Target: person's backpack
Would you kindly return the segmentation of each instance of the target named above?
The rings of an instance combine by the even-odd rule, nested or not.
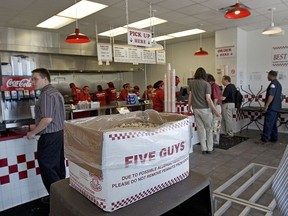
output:
[[[243,96],[240,91],[239,88],[236,88],[235,97],[235,108],[240,109],[243,101]]]

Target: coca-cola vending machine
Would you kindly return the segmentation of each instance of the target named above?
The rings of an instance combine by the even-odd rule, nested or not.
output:
[[[39,93],[35,91],[33,86],[32,86],[30,77],[24,76],[2,76],[2,84],[0,90],[1,90],[0,99],[1,106],[0,107],[0,121],[1,125],[0,129],[4,130],[7,128],[12,128],[34,123],[31,112],[30,107],[35,104],[35,100]]]

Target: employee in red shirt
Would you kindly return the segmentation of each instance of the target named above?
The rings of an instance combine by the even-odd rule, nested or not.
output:
[[[135,85],[133,88],[133,93],[136,94],[140,99],[140,91],[138,90],[140,90],[139,86]]]
[[[127,83],[123,85],[123,88],[120,93],[118,100],[121,101],[127,101],[128,92],[131,88],[131,85],[128,83]]]
[[[75,83],[71,83],[69,84],[72,94],[73,104],[76,105],[77,105],[77,104],[79,101],[79,96],[81,93],[81,89],[77,87],[76,87]]]
[[[91,96],[89,91],[90,91],[89,87],[88,86],[84,86],[83,89],[79,95],[79,101],[86,101],[90,102],[92,101]]]
[[[142,96],[142,99],[145,100],[151,100],[151,96],[153,87],[151,84],[146,87],[147,88],[144,92]]]
[[[97,85],[97,90],[94,94],[95,101],[96,101],[100,102],[100,106],[105,106],[107,105],[106,100],[107,102],[107,95],[106,91],[103,90],[101,85]]]
[[[159,112],[164,112],[164,92],[163,88],[164,86],[164,82],[162,80],[158,80],[153,86],[154,90],[155,89],[152,93],[152,104],[153,109]]]
[[[109,106],[112,102],[112,104],[116,102],[117,100],[117,91],[115,87],[114,86],[113,82],[108,82],[107,85],[108,85],[108,89],[106,89],[107,97],[107,103]]]

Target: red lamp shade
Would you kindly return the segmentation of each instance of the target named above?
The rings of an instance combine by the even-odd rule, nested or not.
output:
[[[200,47],[200,50],[196,51],[194,54],[194,56],[204,56],[208,55],[208,52],[204,50]]]
[[[236,3],[233,9],[229,10],[225,15],[224,17],[228,19],[238,19],[246,17],[250,15],[251,13],[248,9],[240,6],[240,3]]]
[[[85,35],[81,33],[80,32],[79,28],[75,28],[75,33],[73,33],[68,36],[67,37],[65,41],[65,42],[70,43],[85,43],[90,42],[90,39]]]

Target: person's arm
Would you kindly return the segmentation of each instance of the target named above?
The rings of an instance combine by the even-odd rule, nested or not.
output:
[[[192,93],[193,92],[189,91],[188,100],[188,112],[190,113],[191,112],[192,98]]]
[[[219,112],[217,111],[215,106],[211,98],[210,94],[206,94],[206,100],[213,113],[216,115],[214,116],[220,117],[221,116]]]
[[[37,134],[43,130],[52,122],[52,118],[42,118],[37,126],[31,131],[27,132],[27,138],[30,139],[34,138],[36,134]]]
[[[273,101],[274,97],[275,96],[269,95],[266,102],[264,107],[263,112],[266,112],[271,102]]]

